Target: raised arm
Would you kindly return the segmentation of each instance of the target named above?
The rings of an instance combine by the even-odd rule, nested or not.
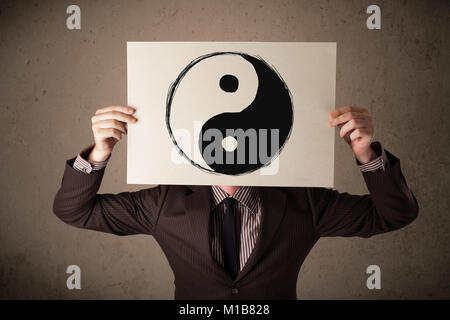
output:
[[[335,110],[330,114],[329,127],[339,127],[339,134],[348,144],[352,150],[360,167],[370,194],[361,196],[342,193],[332,189],[316,188],[307,189],[307,196],[312,214],[314,227],[318,236],[354,236],[369,237],[376,234],[391,231],[402,227],[413,221],[418,216],[418,204],[414,196],[408,187],[405,179],[401,171],[399,159],[383,149],[379,143],[373,142],[374,128],[372,117],[366,108],[347,106]]]
[[[385,150],[387,162],[383,170],[362,172],[364,178],[370,194],[364,195],[351,195],[347,193],[340,193],[336,190],[321,188],[307,188],[307,196],[312,214],[315,231],[319,237],[330,236],[348,236],[370,237],[374,235],[395,230],[405,226],[413,221],[418,215],[418,204],[415,197],[408,187],[400,167],[400,160]]]
[[[118,106],[100,108],[92,118],[92,127],[94,134],[95,144],[85,149],[75,158],[67,160],[61,186],[54,199],[53,208],[55,215],[68,224],[78,227],[111,233],[118,235],[126,235],[142,233],[152,234],[157,220],[162,200],[166,191],[166,187],[160,186],[135,192],[124,192],[117,194],[97,194],[104,174],[107,161],[110,157],[114,146],[121,138],[122,134],[127,132],[126,124],[135,122],[135,118],[130,115],[135,111],[131,108]]]

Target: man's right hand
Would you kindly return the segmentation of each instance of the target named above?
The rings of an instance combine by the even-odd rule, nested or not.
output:
[[[92,162],[100,162],[106,160],[111,153],[116,143],[122,138],[122,134],[127,134],[127,123],[134,123],[138,120],[132,115],[135,111],[134,108],[126,106],[107,106],[97,110],[94,116],[92,116],[92,129],[94,136],[95,145],[87,159]]]

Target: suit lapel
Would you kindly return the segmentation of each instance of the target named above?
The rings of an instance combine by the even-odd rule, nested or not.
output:
[[[185,209],[192,228],[192,235],[195,239],[195,244],[202,256],[210,256],[209,247],[209,233],[210,199],[209,187],[197,186],[189,186],[193,192],[186,196],[186,200]]]
[[[278,229],[285,213],[286,199],[286,195],[277,189],[266,187],[258,187],[261,201],[261,225],[260,234],[257,240],[254,248],[244,267],[238,275],[236,281],[238,281],[244,277],[258,262],[263,254],[265,253]]]
[[[231,280],[231,279],[226,272],[216,261],[212,256],[211,248],[210,225],[211,195],[211,186],[188,186],[193,192],[186,196],[186,205],[185,203],[186,212],[190,225],[193,238],[194,237],[195,245],[198,249],[201,256],[205,258],[212,267],[216,269],[217,273],[222,278],[227,278],[227,280]]]

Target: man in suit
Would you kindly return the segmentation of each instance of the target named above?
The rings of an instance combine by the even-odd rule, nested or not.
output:
[[[95,143],[82,151],[77,157],[67,160],[61,186],[54,199],[53,211],[63,221],[73,226],[120,235],[148,234],[154,237],[163,250],[174,273],[176,299],[296,299],[296,284],[299,270],[308,253],[321,236],[348,236],[370,237],[377,234],[398,229],[412,222],[418,216],[418,203],[407,185],[400,168],[399,159],[381,147],[380,143],[373,141],[373,119],[365,108],[345,106],[332,112],[328,123],[329,127],[339,127],[341,136],[351,147],[370,193],[366,195],[352,195],[325,188],[258,187],[220,186],[163,185],[134,192],[124,192],[117,194],[98,194],[105,168],[114,146],[127,132],[127,125],[137,122],[133,108],[124,106],[109,106],[97,110],[91,121]]]

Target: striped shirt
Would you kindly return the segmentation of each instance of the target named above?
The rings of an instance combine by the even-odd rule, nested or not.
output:
[[[256,188],[252,187],[241,187],[232,196],[236,201],[235,211],[240,221],[239,225],[241,230],[239,240],[240,246],[239,255],[240,269],[241,271],[253,250],[259,234],[261,217],[261,207],[260,198]],[[212,186],[211,190],[212,196],[211,221],[211,248],[213,257],[222,267],[224,266],[223,259],[222,245],[223,233],[223,219],[225,212],[225,206],[223,200],[229,195],[217,186]]]
[[[240,243],[239,249],[240,271],[243,268],[253,250],[259,235],[261,218],[261,207],[260,198],[256,188],[252,187],[240,187],[232,197],[236,199],[236,213],[240,221],[239,225],[240,233],[239,241]],[[222,238],[222,225],[225,208],[223,201],[228,195],[219,186],[211,186],[212,201],[211,216],[211,252],[214,259],[223,267]],[[104,161],[100,162],[91,162],[87,160],[93,145],[83,149],[74,161],[73,167],[78,170],[88,174],[96,170],[100,170],[106,167],[108,161],[111,155]],[[379,142],[373,142],[372,147],[379,156],[371,162],[364,164],[357,163],[362,172],[384,170],[387,158],[385,153]]]
[[[87,174],[92,173],[90,172],[100,170],[104,168],[105,168],[111,156],[111,153],[105,161],[99,162],[95,162],[89,161],[87,160],[90,152],[94,146],[95,145],[90,145],[81,151],[76,158],[73,164],[73,168],[74,168]]]

